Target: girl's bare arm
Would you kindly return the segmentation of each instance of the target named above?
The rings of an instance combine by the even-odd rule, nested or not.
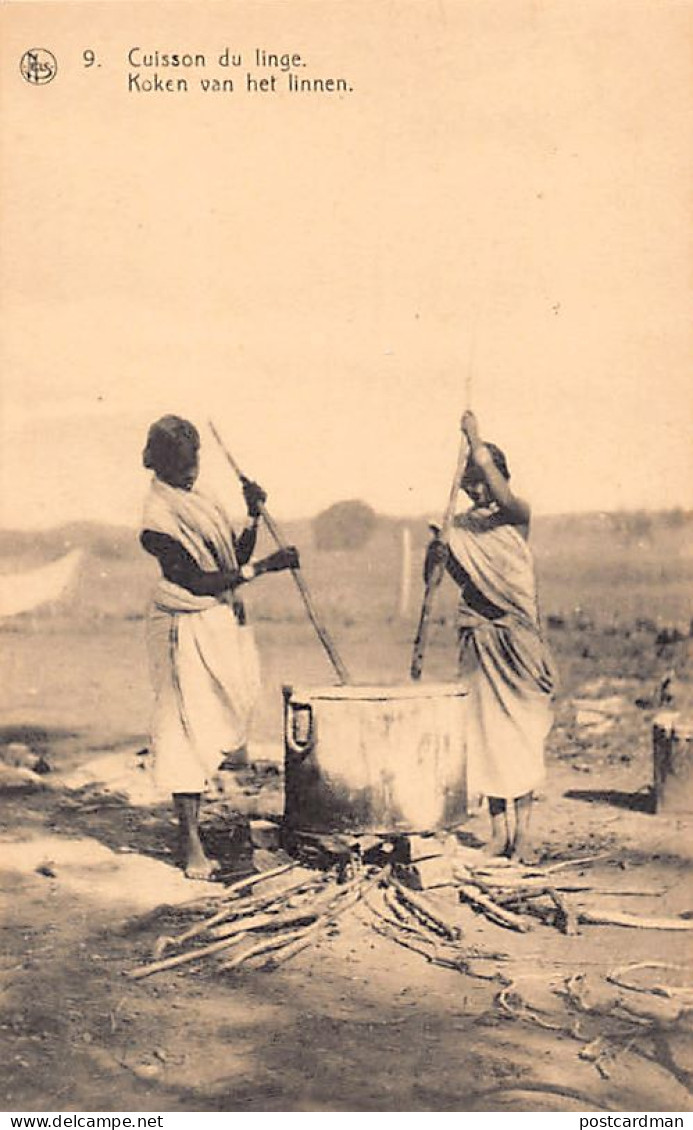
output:
[[[531,511],[528,503],[514,494],[508,481],[495,465],[491,453],[481,439],[476,418],[472,412],[465,412],[462,421],[462,429],[466,434],[470,447],[470,455],[476,465],[483,474],[491,495],[503,512],[509,523],[520,526],[529,526]]]

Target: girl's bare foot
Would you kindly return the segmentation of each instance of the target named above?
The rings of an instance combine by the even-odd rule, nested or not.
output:
[[[189,859],[185,866],[184,872],[187,879],[199,881],[210,881],[216,869],[214,862],[203,855],[201,858]]]
[[[516,825],[511,851],[512,858],[525,865],[534,865],[537,861],[537,856],[531,845],[529,838],[529,830],[532,807],[532,794],[528,793],[514,799],[514,805],[515,809]]]
[[[178,818],[181,856],[186,877],[195,880],[209,880],[216,869],[215,863],[206,856],[200,837],[199,822],[200,794],[180,794],[174,794],[174,805]]]
[[[517,836],[515,842],[510,853],[510,857],[517,862],[527,866],[536,866],[539,861],[538,855],[536,851],[529,842]]]
[[[506,835],[497,836],[493,835],[490,841],[485,846],[485,852],[494,857],[508,857],[510,853],[510,846]]]

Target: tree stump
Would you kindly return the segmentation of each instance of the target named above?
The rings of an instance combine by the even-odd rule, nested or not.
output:
[[[653,759],[656,812],[693,814],[693,715],[668,711],[657,714],[653,723]]]

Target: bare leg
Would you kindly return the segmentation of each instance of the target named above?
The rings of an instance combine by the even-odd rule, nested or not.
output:
[[[175,793],[173,796],[174,806],[178,820],[184,870],[187,877],[191,879],[206,880],[210,878],[214,870],[214,864],[205,854],[199,832],[199,813],[201,797],[199,793]]]
[[[494,856],[502,856],[508,854],[510,847],[510,840],[508,822],[507,804],[505,798],[488,797],[489,814],[491,819],[492,833],[491,840],[487,846],[487,851]]]
[[[516,825],[514,840],[512,846],[512,855],[521,862],[532,863],[536,861],[530,845],[529,834],[529,828],[532,806],[532,793],[530,792],[514,799],[514,805],[515,809]]]

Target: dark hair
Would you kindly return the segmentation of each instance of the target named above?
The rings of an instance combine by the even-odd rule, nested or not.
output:
[[[182,465],[186,466],[199,450],[200,438],[197,429],[190,421],[174,415],[165,415],[150,426],[142,458],[144,467],[154,471],[157,476],[167,481],[179,471]]]
[[[495,467],[507,481],[510,479],[510,473],[504,452],[496,445],[490,442],[486,442],[484,446],[488,449]],[[476,481],[483,477],[478,467],[470,456],[467,461],[463,472],[461,484],[464,489],[465,482]]]

